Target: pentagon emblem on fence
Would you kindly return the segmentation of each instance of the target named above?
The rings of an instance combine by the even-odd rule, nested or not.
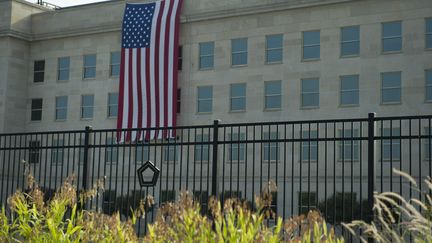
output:
[[[154,164],[154,163],[150,161],[146,161],[137,171],[138,176],[140,185],[142,187],[148,187],[155,186],[157,182],[160,171]]]

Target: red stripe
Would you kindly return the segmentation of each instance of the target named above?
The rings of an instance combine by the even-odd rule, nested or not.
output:
[[[180,14],[182,6],[183,0],[178,0],[178,9],[176,15],[175,23],[174,44],[174,63],[173,70],[171,70],[173,73],[173,123],[172,121],[173,127],[176,126],[177,116],[177,100],[178,78],[178,54],[179,40],[180,18]],[[176,135],[176,131],[174,128],[172,136],[175,137]]]
[[[123,114],[124,90],[124,78],[125,72],[124,68],[125,56],[125,50],[126,49],[122,48],[121,52],[121,56],[120,75],[119,89],[118,102],[118,106],[117,125],[117,141],[120,142],[122,137],[122,133],[121,129],[123,128],[122,125]]]
[[[170,33],[170,21],[172,13],[173,6],[175,2],[175,0],[171,0],[169,8],[168,13],[166,20],[165,42],[164,53],[165,58],[164,59],[164,65],[163,69],[165,79],[163,80],[164,82],[164,101],[165,99],[164,106],[164,128],[168,127],[168,95],[172,95],[172,90],[170,94],[168,94],[168,74],[169,70],[168,61],[170,57],[169,56]],[[167,130],[168,129],[164,129],[163,132],[163,137],[168,137]]]
[[[146,49],[145,58],[145,75],[146,89],[147,109],[147,127],[145,128],[151,127],[151,102],[151,97],[150,92],[151,94],[150,83],[150,53],[149,49]],[[148,140],[150,139],[150,131],[147,130],[145,134],[145,139]]]
[[[159,66],[160,42],[160,38],[161,20],[165,3],[165,1],[160,2],[160,7],[157,20],[157,24],[155,33],[156,33],[155,54],[155,65],[154,69],[155,75],[155,89],[156,117],[156,128],[160,127],[160,113],[159,92],[159,81],[160,83],[159,76]],[[155,135],[154,139],[158,137],[158,130],[155,131]]]
[[[129,90],[128,88],[129,94],[129,104],[128,117],[128,121],[127,128],[130,129],[132,128],[133,114],[133,106],[136,104],[133,104],[133,73],[132,64],[133,60],[132,49],[128,48],[129,53],[129,57],[128,70],[129,80],[128,78],[129,84]],[[131,131],[127,131],[126,139],[125,142],[127,142],[131,140]]]
[[[141,90],[142,86],[141,73],[141,48],[138,48],[137,51],[137,81],[138,108],[138,123],[137,125],[139,129],[137,135],[137,140],[140,140],[141,136],[142,120],[142,109],[143,111],[142,97],[143,95]]]

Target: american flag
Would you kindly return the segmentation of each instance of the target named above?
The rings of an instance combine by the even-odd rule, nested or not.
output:
[[[122,44],[120,69],[119,108],[117,123],[117,142],[137,141],[172,137],[176,134],[170,129],[153,130],[141,130],[121,131],[121,129],[150,128],[164,128],[176,126],[177,78],[177,69],[179,26],[179,15],[183,0],[166,0],[143,4],[126,4],[122,26]]]

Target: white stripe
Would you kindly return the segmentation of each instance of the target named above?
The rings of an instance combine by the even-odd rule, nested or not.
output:
[[[137,48],[133,48],[132,51],[132,80],[133,102],[132,107],[133,111],[132,118],[132,128],[137,128],[138,120],[138,99],[137,78]],[[136,141],[136,131],[133,131],[131,135],[131,141]]]
[[[169,41],[170,41],[169,46],[169,52],[168,75],[168,119],[168,126],[171,127],[173,126],[173,119],[174,113],[173,100],[173,96],[174,92],[178,92],[175,90],[173,90],[173,83],[174,85],[173,74],[175,72],[177,72],[177,70],[173,70],[174,68],[174,64],[173,62],[178,60],[174,60],[174,47],[175,49],[174,43],[176,26],[175,25],[175,21],[178,8],[179,1],[175,0],[171,17],[170,22]],[[174,134],[169,134],[170,137],[173,137],[173,135]],[[172,130],[171,129],[171,133],[174,131]]]
[[[142,124],[140,124],[142,128],[147,128],[147,100],[146,85],[147,81],[145,77],[146,77],[146,71],[147,73],[146,66],[146,48],[140,48],[141,52],[141,84],[142,104]],[[141,141],[145,138],[145,131],[143,131],[138,139]]]
[[[160,127],[164,127],[164,123],[165,119],[164,117],[165,107],[165,102],[164,89],[165,91],[164,83],[165,79],[164,74],[165,67],[164,62],[165,52],[168,50],[165,50],[165,45],[166,27],[167,19],[169,8],[170,2],[169,0],[165,0],[165,3],[162,16],[161,23],[160,37],[159,42],[160,40],[159,55],[159,108],[160,106],[159,113],[160,113],[158,126]],[[158,135],[158,138],[162,138],[162,133],[162,129]]]
[[[129,77],[128,73],[129,65],[129,48],[125,48],[125,58],[124,71],[125,69],[124,76],[124,80],[123,107],[122,128],[128,128],[128,118],[129,102],[129,98],[128,100],[129,94]],[[126,132],[122,132],[121,139],[122,143],[125,140]]]
[[[155,8],[152,23],[151,31],[150,52],[150,83],[150,87],[151,93],[150,91],[151,99],[151,122],[150,127],[154,128],[156,124],[156,113],[155,82],[155,62],[154,64],[155,56],[155,50],[156,32],[158,15],[159,15],[160,2],[156,2],[155,4]],[[154,138],[154,134],[155,132],[153,129],[151,132],[150,139]]]

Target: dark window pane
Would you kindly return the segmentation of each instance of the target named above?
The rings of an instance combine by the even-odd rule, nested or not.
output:
[[[426,48],[432,48],[432,32],[430,35],[429,33],[426,37]]]
[[[96,68],[94,67],[88,67],[90,68],[85,68],[84,71],[84,78],[94,78],[96,75]]]
[[[430,87],[429,85],[426,89],[426,100],[428,101],[432,101],[432,84]]]
[[[282,49],[278,49],[274,50],[268,50],[266,53],[266,62],[269,63],[281,62],[282,60]]]
[[[395,89],[386,89],[382,91],[382,101],[383,103],[400,102],[401,100],[401,89],[399,88]]]
[[[345,43],[342,43],[341,55],[343,56],[358,55],[360,50],[360,43],[358,42],[349,42]]]
[[[402,47],[402,39],[400,38],[391,38],[389,39],[384,39],[383,42],[383,51],[386,52],[400,51]]]
[[[200,57],[200,69],[204,69],[213,68],[214,64],[214,60],[213,56],[202,56],[204,57]]]
[[[316,59],[320,58],[320,46],[305,46],[303,49],[303,59]]]
[[[305,107],[315,107],[319,106],[319,94],[303,94],[302,97],[302,106]]]
[[[246,85],[244,84],[232,84],[231,87],[231,96],[237,96],[235,97],[242,96],[246,96]]]
[[[87,67],[92,67],[96,66],[96,55],[94,54],[90,54],[92,55],[85,55],[84,58],[84,66]]]
[[[40,121],[42,117],[42,111],[40,110],[36,110],[38,111],[32,111],[31,114],[31,120],[34,121]]]
[[[247,63],[247,52],[243,53],[233,53],[232,56],[232,65],[246,65]]]
[[[317,79],[302,79],[302,85],[301,83],[302,93],[307,92],[319,92],[319,80]]]
[[[343,91],[341,95],[341,104],[344,105],[355,105],[359,104],[359,92],[357,91]]]
[[[281,81],[274,81],[270,82],[266,82],[265,85],[265,94],[268,95],[277,94],[281,94]]]
[[[346,90],[359,89],[359,85],[358,81],[359,77],[357,75],[353,75],[351,76],[345,76],[341,77],[341,88],[342,90]]]
[[[59,58],[58,61],[58,68],[61,69],[69,69],[70,65],[70,58],[68,57],[61,57],[63,58]]]
[[[342,30],[342,41],[352,41],[356,40],[358,41],[360,37],[359,36],[359,26],[352,26],[348,27],[343,27]]]
[[[320,31],[305,31],[307,32],[303,32],[303,44],[304,46],[309,45],[319,45],[320,43]]]
[[[183,50],[182,46],[179,46],[178,49],[178,70],[182,70],[182,64]]]
[[[274,108],[281,108],[281,96],[269,96],[271,97],[266,97],[265,102],[265,108],[271,109]]]
[[[401,36],[401,22],[391,22],[387,23],[384,23],[383,26],[383,37]]]
[[[246,101],[245,98],[234,98],[232,99],[231,100],[231,110],[235,111],[236,110],[245,110],[246,105]]]
[[[44,80],[44,73],[43,71],[41,72],[35,72],[34,75],[34,82],[43,82]]]
[[[58,73],[58,80],[60,81],[69,80],[69,71],[68,69],[66,70],[59,70]]]
[[[247,47],[248,45],[247,38],[242,38],[238,39],[233,39],[232,42],[232,52],[247,52]]]
[[[281,34],[277,34],[279,35],[274,35],[266,36],[266,49],[278,48],[282,48],[283,42],[283,35]]]
[[[44,71],[45,64],[45,60],[38,60],[40,61],[35,61],[34,64],[34,69],[35,73],[37,71]]]
[[[198,106],[198,112],[211,112],[212,110],[212,101],[210,100],[202,100],[204,101],[199,101]]]
[[[206,43],[201,43],[199,44],[199,48],[200,56],[207,55],[213,55],[214,53],[214,42],[204,42]]]
[[[43,99],[32,99],[31,106],[32,110],[35,109],[42,109]]]

